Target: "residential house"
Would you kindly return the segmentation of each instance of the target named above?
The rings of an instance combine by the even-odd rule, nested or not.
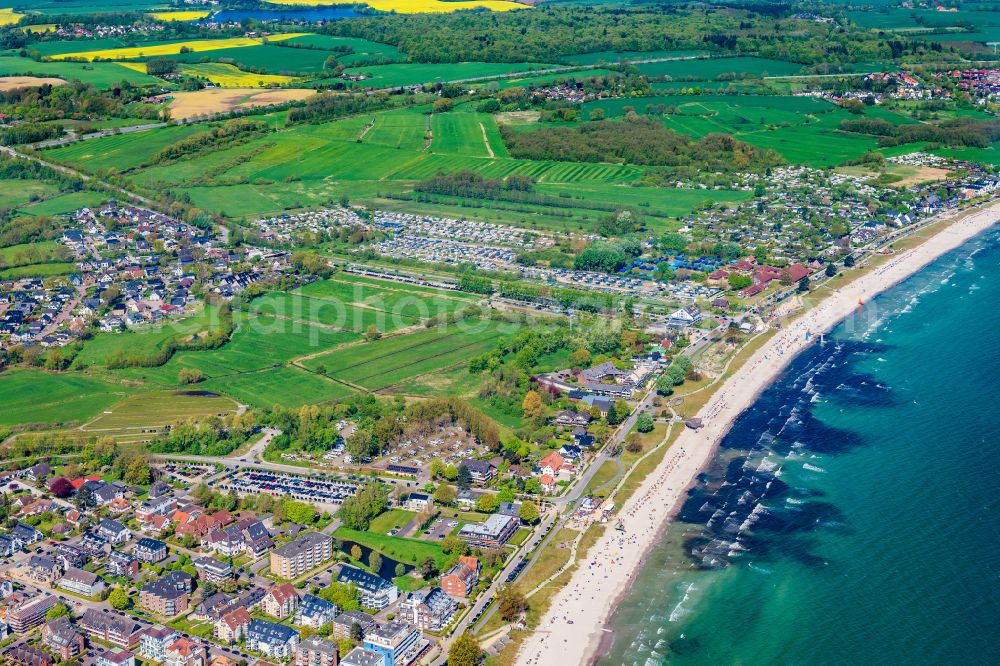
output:
[[[27,597],[14,604],[9,604],[6,618],[7,624],[13,632],[19,634],[24,633],[40,625],[45,621],[47,612],[58,603],[58,597],[54,595]]]
[[[317,635],[313,635],[299,643],[295,650],[295,666],[338,666],[338,646],[331,642]]]
[[[272,573],[282,578],[289,579],[294,579],[317,567],[332,557],[333,553],[332,537],[318,532],[308,532],[273,551],[270,557],[270,568]]]
[[[299,642],[299,633],[291,628],[280,624],[258,619],[253,619],[246,628],[246,644],[249,649],[262,654],[271,659],[282,659],[292,656]]]
[[[247,518],[237,523],[243,535],[247,555],[254,557],[261,557],[273,548],[273,539],[271,535],[264,524],[259,520],[251,518]]]
[[[106,613],[94,608],[88,608],[77,622],[80,628],[92,638],[123,648],[132,649],[139,645],[141,638],[145,629],[142,624],[128,616],[122,616],[112,613]]]
[[[18,644],[3,653],[4,660],[13,666],[53,666],[55,660],[50,655],[36,648],[23,644]]]
[[[90,555],[94,557],[103,557],[109,554],[112,550],[111,544],[107,538],[93,531],[90,531],[84,534],[80,542],[80,547]]]
[[[338,582],[353,584],[359,589],[361,605],[367,608],[381,609],[396,601],[399,595],[399,590],[393,583],[376,575],[355,567],[344,565],[338,575]]]
[[[193,565],[197,572],[200,579],[218,584],[233,580],[234,572],[233,566],[229,563],[212,557],[201,557],[193,561]]]
[[[365,649],[361,647],[355,647],[342,658],[340,662],[340,666],[384,666],[385,659],[382,653]]]
[[[211,531],[203,540],[203,544],[211,550],[216,553],[226,557],[236,557],[242,554],[246,548],[244,537],[242,531],[238,526],[234,525],[224,529],[216,529]]]
[[[105,650],[97,656],[96,666],[136,666],[136,662],[134,654],[127,650]]]
[[[262,603],[262,608],[265,613],[279,619],[283,619],[293,614],[298,605],[299,597],[298,593],[294,586],[290,583],[283,583],[272,587],[266,594]]]
[[[412,492],[408,494],[404,506],[407,510],[419,513],[424,511],[433,504],[433,498],[427,493]]]
[[[72,567],[67,569],[59,583],[61,588],[73,593],[86,597],[95,597],[101,594],[105,586],[104,582],[97,574],[78,568]]]
[[[492,514],[485,521],[478,523],[467,523],[461,529],[458,536],[472,546],[480,548],[497,548],[503,546],[517,530],[520,521],[512,516]]]
[[[85,648],[85,637],[71,624],[69,617],[61,617],[43,624],[41,631],[42,642],[53,652],[59,656],[60,661],[68,661],[83,652]]]
[[[540,473],[549,475],[556,478],[561,472],[569,470],[573,468],[565,466],[565,459],[557,452],[553,451],[540,460],[539,467]]]
[[[409,593],[399,606],[398,618],[413,625],[422,630],[439,631],[445,628],[454,616],[457,609],[457,602],[449,596],[439,587],[435,587],[429,590],[422,590]]]
[[[148,628],[141,634],[138,652],[145,660],[163,663],[165,661],[167,648],[175,642],[179,636],[176,630],[159,625]]]
[[[24,523],[18,522],[10,532],[10,536],[14,541],[17,550],[21,550],[44,539],[44,534],[35,528]]]
[[[180,637],[167,647],[165,653],[164,666],[206,666],[208,658],[207,650],[205,645],[197,643],[185,637]]]
[[[62,569],[60,563],[56,560],[47,556],[41,555],[32,555],[27,562],[26,572],[29,578],[36,582],[52,585],[62,576]]]
[[[98,535],[104,537],[111,545],[120,545],[128,541],[132,536],[131,532],[121,523],[116,520],[105,518],[98,523],[95,530]]]
[[[337,606],[331,602],[311,594],[305,594],[299,604],[294,623],[298,625],[318,630],[326,624],[332,621],[337,614],[338,610]]]
[[[366,635],[363,646],[367,650],[383,654],[383,666],[395,666],[399,664],[405,665],[411,663],[419,653],[422,637],[421,632],[412,626],[396,621],[390,621]]]
[[[367,635],[368,632],[374,629],[376,623],[374,617],[366,613],[359,611],[343,611],[334,618],[332,626],[331,637],[341,640],[351,638],[353,628],[356,624],[360,629],[361,636]]]
[[[174,616],[187,610],[189,606],[189,595],[193,588],[193,578],[184,571],[171,571],[158,579],[147,583],[140,588],[140,605],[149,610],[164,616]]]
[[[480,566],[477,558],[469,556],[463,556],[441,577],[440,582],[441,588],[450,596],[456,598],[466,598],[478,582]]]
[[[702,314],[696,305],[689,304],[671,313],[668,317],[666,322],[668,327],[680,329],[695,325],[702,319]]]
[[[53,551],[64,569],[68,569],[72,567],[82,568],[87,564],[89,557],[87,553],[81,548],[65,543],[58,543],[53,547]]]
[[[117,551],[113,551],[107,555],[106,574],[110,576],[133,579],[139,575],[140,565],[136,558],[128,554]]]
[[[220,640],[225,642],[234,643],[239,642],[245,634],[247,626],[251,623],[250,613],[244,607],[238,607],[219,617],[214,626],[214,635]]]
[[[554,417],[553,422],[558,425],[569,427],[586,427],[591,423],[592,418],[588,412],[579,412],[572,410],[563,410]]]
[[[147,564],[154,564],[166,559],[168,555],[168,548],[166,542],[147,537],[143,537],[138,541],[133,551],[133,556],[141,562]]]
[[[496,475],[496,469],[494,465],[488,461],[484,461],[470,458],[466,458],[460,461],[459,467],[465,466],[469,471],[474,482],[481,485],[490,481]]]

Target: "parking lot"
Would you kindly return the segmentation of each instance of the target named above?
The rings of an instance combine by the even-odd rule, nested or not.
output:
[[[345,498],[352,497],[357,491],[359,485],[351,480],[315,475],[301,475],[284,472],[254,469],[243,469],[226,475],[217,486],[223,491],[234,490],[241,495],[254,495],[265,493],[275,496],[287,497],[316,504],[340,505]]]

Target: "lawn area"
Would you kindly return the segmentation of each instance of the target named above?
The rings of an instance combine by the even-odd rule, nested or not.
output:
[[[227,397],[198,395],[199,390],[191,391],[152,392],[140,394],[129,397],[109,407],[93,421],[87,424],[84,430],[125,439],[141,437],[144,430],[160,428],[166,425],[189,419],[199,419],[212,415],[225,415],[234,411],[238,405]]]
[[[399,529],[408,523],[416,514],[415,512],[396,508],[388,510],[374,519],[369,527],[368,531],[374,534],[382,535],[386,534],[393,529]]]
[[[302,362],[307,368],[315,370],[321,366],[328,375],[349,384],[357,385],[372,391],[383,390],[405,380],[453,366],[463,365],[472,357],[491,349],[499,337],[515,333],[518,327],[508,323],[478,320],[460,325],[434,328],[405,335],[392,336],[316,356]]]
[[[448,558],[442,551],[440,545],[415,539],[392,537],[382,534],[359,531],[340,526],[332,535],[339,539],[352,541],[377,551],[397,561],[412,565],[417,565],[428,557],[432,557],[440,569]]]
[[[526,593],[532,590],[557,571],[568,562],[572,543],[580,532],[567,528],[561,528],[552,538],[544,548],[536,562],[531,566],[526,568],[522,576],[518,579],[517,584],[522,591]]]
[[[4,407],[0,412],[0,425],[41,424],[69,423],[86,421],[130,393],[129,389],[86,374],[74,372],[54,373],[31,369],[6,370],[0,376],[0,402]]]
[[[618,472],[618,464],[612,460],[606,460],[592,477],[585,490],[583,495],[596,495],[600,497],[606,497],[610,492],[611,488],[604,486],[615,477]]]

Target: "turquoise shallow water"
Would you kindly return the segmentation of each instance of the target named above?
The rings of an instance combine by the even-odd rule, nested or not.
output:
[[[601,664],[1000,664],[1000,416],[1000,278],[1000,230],[994,228],[881,296],[855,317],[836,328],[825,345],[812,345],[732,427],[712,468],[683,507],[682,521],[670,527],[612,620],[615,640]]]

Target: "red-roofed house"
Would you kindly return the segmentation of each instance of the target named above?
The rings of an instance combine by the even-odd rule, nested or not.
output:
[[[270,589],[265,596],[262,602],[262,608],[267,614],[277,618],[282,619],[290,615],[295,611],[299,598],[298,592],[291,583],[284,583],[275,586]]]

